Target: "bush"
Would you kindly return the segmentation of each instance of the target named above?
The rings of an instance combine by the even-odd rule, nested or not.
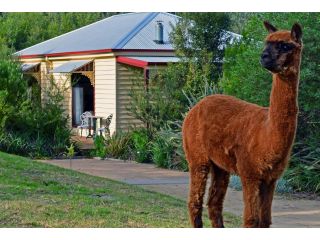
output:
[[[12,122],[8,128],[13,132],[19,133],[24,135],[35,143],[36,149],[34,153],[29,153],[35,157],[56,157],[66,152],[66,147],[71,145],[71,129],[69,126],[69,116],[65,113],[63,105],[64,99],[64,93],[67,89],[57,85],[51,79],[49,89],[43,90],[43,94],[47,96],[46,100],[42,102],[34,98],[32,99],[28,99],[22,104],[16,120]]]
[[[11,59],[6,55],[9,54],[5,52],[0,54],[0,130],[5,130],[9,124],[10,124],[16,120],[20,109],[20,107],[26,99],[27,87],[27,82],[23,78],[20,68],[19,64]]]
[[[159,167],[165,167],[171,169],[177,169],[185,171],[189,170],[188,169],[188,165],[186,161],[182,145],[181,125],[181,121],[172,122],[167,124],[165,128],[161,129],[158,133],[156,137],[156,143],[151,144],[153,145],[152,151],[153,155],[153,160],[157,165],[160,163],[163,165]],[[162,150],[162,154],[156,154],[158,150]],[[154,144],[159,147],[155,149]]]
[[[130,93],[130,103],[127,109],[133,117],[141,121],[147,129],[149,135],[158,130],[165,125],[167,121],[181,118],[180,112],[184,112],[186,104],[182,103],[183,97],[181,90],[184,84],[184,77],[185,68],[184,64],[169,65],[165,70],[150,70],[150,76],[148,90],[145,89],[144,82],[139,76],[141,76],[141,71],[132,81],[132,87]]]
[[[151,143],[151,153],[153,162],[159,167],[166,168],[170,168],[171,166],[170,162],[173,152],[173,146],[167,141],[163,138],[161,134],[159,134]]]
[[[106,141],[106,152],[108,157],[112,157],[122,159],[131,159],[132,157],[132,152],[131,133],[127,132],[126,133],[122,132],[115,132],[111,137],[111,138]]]
[[[149,140],[149,136],[147,130],[142,128],[140,129],[134,130],[131,135],[133,151],[134,155],[135,162],[136,161],[141,163],[150,162]]]
[[[289,165],[289,169],[285,173],[284,177],[292,187],[296,191],[305,191],[315,193],[320,193],[320,147],[318,144],[314,146],[311,144],[299,143],[299,142],[294,145],[294,153],[291,158]]]
[[[0,137],[0,149],[8,153],[18,153],[22,155],[27,156],[29,155],[29,153],[35,152],[35,145],[37,145],[33,143],[29,140],[22,137],[14,134],[15,133],[2,133]]]
[[[129,132],[124,132],[118,131],[113,134],[113,135],[105,137],[101,136],[97,136],[94,138],[94,142],[95,148],[91,151],[90,155],[93,156],[97,156],[101,158],[106,158],[106,157],[122,159],[126,160],[129,159],[134,159],[133,155],[131,133]]]
[[[52,79],[49,89],[42,90],[47,97],[45,101],[41,103],[40,91],[33,91],[30,97],[30,90],[27,83],[29,79],[24,78],[21,72],[19,64],[8,57],[3,56],[0,62],[0,131],[1,139],[0,150],[35,158],[48,157],[57,157],[66,152],[67,146],[70,146],[71,130],[69,127],[69,119],[63,109],[64,92],[66,91],[66,88],[56,85]]]
[[[94,139],[94,144],[95,148],[92,154],[95,156],[97,156],[101,158],[105,158],[107,156],[106,141],[104,137],[102,136],[96,136]]]

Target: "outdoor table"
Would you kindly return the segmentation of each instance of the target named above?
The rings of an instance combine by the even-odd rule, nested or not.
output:
[[[102,116],[88,116],[88,120],[89,136],[88,134],[87,138],[92,138],[96,136],[97,122],[98,118],[99,120],[100,126],[102,122]],[[93,130],[93,134],[91,134],[91,130]]]

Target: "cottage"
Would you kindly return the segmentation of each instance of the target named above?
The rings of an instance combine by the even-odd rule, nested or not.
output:
[[[113,120],[110,127],[111,132],[120,129],[126,129],[133,124],[139,124],[138,120],[134,119],[126,109],[130,99],[128,95],[131,88],[133,73],[130,68],[140,69],[141,77],[146,83],[151,69],[160,68],[169,62],[175,62],[179,60],[175,55],[173,47],[168,36],[179,19],[176,15],[165,13],[127,13],[113,16],[51,39],[22,50],[16,53],[22,63],[23,72],[32,76],[40,85],[42,89],[46,89],[50,83],[50,79],[58,83],[64,82],[70,86],[65,95],[64,109],[70,117],[70,127],[77,127],[80,123],[80,116],[83,112],[90,111],[95,115],[107,117],[109,114],[113,114]],[[41,98],[45,99],[44,93]]]

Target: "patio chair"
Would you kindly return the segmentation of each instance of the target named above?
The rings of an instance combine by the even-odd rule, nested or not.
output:
[[[105,136],[108,137],[110,137],[110,126],[113,116],[113,114],[111,114],[103,121],[102,125],[103,125],[105,126],[100,126],[100,128],[98,128],[99,133],[100,131],[100,136],[102,136],[102,133],[105,132]]]
[[[80,115],[81,125],[80,124],[77,128],[79,129],[80,127],[81,131],[80,135],[82,138],[82,130],[85,129],[89,129],[90,131],[89,127],[90,129],[89,122],[89,117],[93,116],[91,115],[93,114],[89,111],[88,111],[86,112],[85,112]]]

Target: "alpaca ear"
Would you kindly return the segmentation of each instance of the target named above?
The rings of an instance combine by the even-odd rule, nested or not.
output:
[[[277,28],[272,25],[267,21],[265,21],[263,22],[265,27],[269,33],[272,33],[277,31]]]
[[[297,23],[296,23],[292,26],[291,35],[292,39],[297,42],[300,43],[301,43],[302,35],[302,30],[301,26]]]

